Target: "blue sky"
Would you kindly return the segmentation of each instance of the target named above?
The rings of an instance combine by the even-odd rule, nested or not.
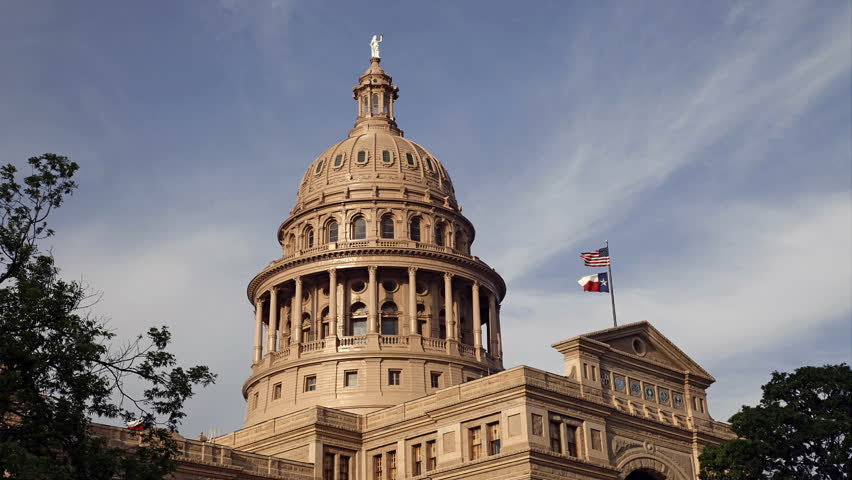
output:
[[[125,339],[154,325],[169,324],[183,364],[209,364],[220,380],[193,399],[182,433],[239,428],[245,411],[240,389],[250,370],[253,322],[244,287],[253,275],[280,253],[274,232],[294,204],[299,178],[320,152],[346,135],[356,116],[350,89],[368,65],[370,34],[384,32],[383,65],[401,89],[395,112],[406,136],[428,147],[450,171],[464,212],[478,228],[473,251],[503,274],[510,288],[503,307],[506,367],[524,364],[561,373],[560,357],[549,343],[611,325],[608,298],[581,292],[575,279],[590,273],[576,256],[611,241],[619,321],[649,320],[719,380],[710,390],[711,414],[724,421],[743,404],[755,404],[771,371],[850,360],[852,346],[852,10],[848,1],[780,2],[538,2],[519,9],[518,2],[68,2],[0,1],[0,160],[17,163],[42,152],[64,153],[81,164],[79,192],[51,219],[59,234],[48,243],[67,277],[81,279],[104,296],[96,308]]]

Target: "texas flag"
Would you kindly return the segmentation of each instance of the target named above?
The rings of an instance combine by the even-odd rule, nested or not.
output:
[[[585,276],[579,279],[578,282],[583,287],[584,291],[595,292],[609,292],[608,277],[607,273],[601,273],[587,276]]]

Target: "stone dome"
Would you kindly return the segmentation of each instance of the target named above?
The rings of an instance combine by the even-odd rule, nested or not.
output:
[[[309,167],[303,178],[298,191],[297,208],[312,202],[315,197],[328,195],[353,187],[363,188],[366,183],[383,189],[411,187],[429,192],[435,200],[453,207],[457,205],[452,182],[446,170],[433,154],[417,143],[387,131],[368,131],[351,136],[325,150]]]
[[[392,78],[380,67],[380,58],[372,58],[370,67],[359,77],[359,84],[353,87],[353,97],[358,103],[358,115],[354,126],[347,138],[329,147],[310,165],[300,184],[294,213],[325,197],[355,188],[360,190],[373,188],[385,190],[400,190],[407,187],[422,191],[426,200],[448,207],[457,208],[453,185],[445,168],[432,154],[419,144],[405,138],[395,121],[394,103],[398,96],[398,87],[393,85]]]

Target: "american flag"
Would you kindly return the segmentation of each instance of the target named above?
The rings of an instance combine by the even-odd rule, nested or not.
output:
[[[580,254],[580,257],[583,258],[585,266],[599,267],[602,266],[610,266],[610,260],[608,247],[607,247],[591,252],[584,252]]]

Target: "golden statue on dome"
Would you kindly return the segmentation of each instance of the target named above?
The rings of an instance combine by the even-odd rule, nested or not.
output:
[[[383,34],[373,35],[370,43],[372,58],[380,58],[380,44],[383,40]]]

